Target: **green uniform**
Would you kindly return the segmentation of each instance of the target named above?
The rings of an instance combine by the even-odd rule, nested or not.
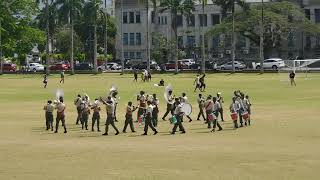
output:
[[[99,123],[100,125],[100,110],[101,110],[99,105],[98,102],[96,102],[94,103],[92,108],[94,112],[93,111],[92,122],[92,131],[94,131],[94,126],[96,122],[97,124],[97,129],[100,133]]]
[[[46,123],[46,130],[52,129],[50,130],[53,131],[53,116],[54,106],[52,104],[48,104],[44,106],[45,113]]]
[[[133,119],[132,114],[135,109],[130,106],[127,106],[126,111],[125,120],[125,124],[123,130],[124,134],[125,133],[128,125],[130,125],[130,128],[132,132],[135,132],[133,123]]]
[[[65,108],[66,108],[64,103],[59,102],[56,107],[57,111],[56,124],[56,128],[55,133],[59,132],[58,131],[59,124],[60,120],[62,123],[63,128],[64,126],[64,133],[68,133],[67,132],[65,121],[65,112],[64,114]]]

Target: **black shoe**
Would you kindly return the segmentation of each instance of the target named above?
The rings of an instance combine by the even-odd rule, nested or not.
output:
[[[162,120],[165,121],[167,120],[163,117]]]
[[[115,135],[118,135],[120,133],[118,132],[117,131]]]
[[[197,121],[200,121],[200,119],[197,119]]]
[[[85,129],[88,130],[88,128]]]
[[[154,134],[155,135],[159,132],[157,131],[155,131]]]
[[[109,134],[107,133],[103,133],[105,134],[101,134],[105,136]]]
[[[148,135],[147,134],[147,133],[143,133],[142,136]]]
[[[222,131],[224,129],[221,128],[217,131]]]
[[[98,132],[102,132],[99,130],[98,128]]]
[[[121,131],[124,133],[126,133],[126,131]]]
[[[50,128],[46,128],[46,131],[50,130],[48,129]]]
[[[243,124],[241,124],[240,127],[243,127]]]
[[[185,134],[186,132],[187,131],[182,131],[181,134]]]
[[[67,133],[66,129],[64,132],[65,133]]]
[[[215,129],[212,129],[211,132],[215,132]]]
[[[56,133],[58,133],[58,131],[53,132]]]
[[[192,120],[189,120],[189,122],[192,122]]]
[[[115,122],[118,122],[118,120],[115,120]]]
[[[137,131],[132,131],[132,133],[135,133]]]
[[[94,129],[92,129],[92,132],[94,132]]]
[[[176,134],[174,133],[176,132],[171,132],[172,135]]]

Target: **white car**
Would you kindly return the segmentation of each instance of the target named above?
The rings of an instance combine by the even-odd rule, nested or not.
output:
[[[180,61],[180,62],[188,66],[190,66],[196,63],[195,62],[193,59],[183,59],[178,61]]]
[[[116,63],[107,63],[107,67],[106,65],[108,71],[109,70],[120,70],[122,68],[121,65],[120,65]]]
[[[29,65],[27,65],[28,70],[33,72],[44,71],[44,66],[42,64],[36,63],[29,63]]]
[[[234,64],[235,70],[241,70],[246,68],[246,65],[238,61],[234,61]],[[232,70],[232,61],[231,61],[227,63],[226,63],[222,65],[221,65],[219,69],[222,70]]]
[[[277,69],[285,67],[285,64],[283,60],[279,58],[272,58],[264,60],[263,64],[263,68],[266,69],[270,69],[277,70]],[[256,63],[256,69],[260,69],[261,67],[260,63]]]

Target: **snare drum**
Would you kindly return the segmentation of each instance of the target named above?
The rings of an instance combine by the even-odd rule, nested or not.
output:
[[[244,120],[248,120],[249,118],[249,113],[246,111],[242,113],[242,117]]]
[[[238,116],[239,115],[235,112],[231,114],[231,118],[233,121],[237,121]]]

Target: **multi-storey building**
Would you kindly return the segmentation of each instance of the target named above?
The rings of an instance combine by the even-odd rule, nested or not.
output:
[[[138,0],[120,0],[115,2],[115,15],[118,29],[118,33],[116,39],[117,60],[122,58],[136,60],[144,60],[148,59],[148,42],[151,42],[151,32],[159,33],[169,40],[173,38],[173,32],[171,26],[171,16],[169,11],[160,12],[155,15],[153,10],[151,2],[148,8]],[[192,16],[188,17],[182,16],[178,16],[177,20],[178,40],[178,46],[186,52],[187,56],[196,59],[201,56],[202,32],[205,32],[221,22],[221,9],[209,0],[203,12],[200,4],[195,4],[195,9]],[[288,41],[283,43],[281,56],[285,58],[298,56],[302,54],[306,57],[313,57],[320,54],[320,38],[310,37],[302,33],[298,33],[292,38],[288,37]],[[222,35],[219,37],[205,37],[205,51],[207,59],[214,58],[231,58],[231,35]],[[237,36],[236,52],[236,56],[245,59],[255,58],[259,57],[259,48],[247,39],[241,36]],[[301,8],[305,9],[306,15],[312,22],[320,23],[320,0],[290,0],[299,4]],[[147,41],[148,33],[147,24],[149,24],[149,35],[150,41]],[[152,50],[152,43],[149,44]],[[263,1],[268,2],[268,0]],[[318,54],[314,52],[319,52]]]

